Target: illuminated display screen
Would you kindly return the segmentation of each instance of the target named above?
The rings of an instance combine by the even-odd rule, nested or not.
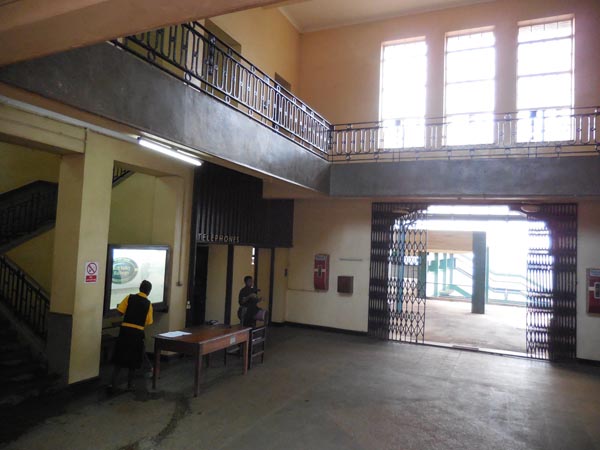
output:
[[[109,264],[110,288],[107,309],[112,311],[127,295],[138,293],[140,284],[144,279],[152,282],[152,290],[148,298],[154,304],[166,304],[166,277],[169,258],[169,248],[165,246],[109,246],[108,260]],[[109,279],[107,275],[107,288]]]

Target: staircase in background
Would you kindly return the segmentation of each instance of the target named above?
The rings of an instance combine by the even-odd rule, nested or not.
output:
[[[33,279],[3,253],[55,227],[58,191],[58,184],[44,181],[35,181],[17,189],[0,194],[0,302],[2,307],[0,311],[0,406],[18,403],[29,397],[36,396],[52,388],[58,376],[49,375],[42,350],[36,353],[35,348],[44,349],[47,337],[47,319],[50,303],[50,295]],[[132,175],[131,171],[115,167],[113,171],[113,187],[119,184]]]
[[[38,355],[34,355],[29,346],[21,341],[18,333],[10,321],[4,318],[0,318],[0,407],[16,404],[30,397],[37,396],[53,388],[58,377],[48,374],[46,365]]]
[[[56,219],[56,213],[58,189],[58,184],[44,181],[36,181],[16,189],[0,194],[0,255],[5,252],[52,228]]]

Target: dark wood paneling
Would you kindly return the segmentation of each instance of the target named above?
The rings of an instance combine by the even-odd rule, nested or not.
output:
[[[293,200],[266,200],[262,198],[262,180],[206,162],[196,171],[195,184],[194,212],[197,224],[196,235],[196,243],[212,243],[242,245],[250,245],[258,247],[291,247],[293,230]]]

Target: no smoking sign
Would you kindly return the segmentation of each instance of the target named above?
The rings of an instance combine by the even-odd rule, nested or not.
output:
[[[95,283],[97,282],[98,270],[98,263],[96,262],[86,262],[85,265],[85,283]]]

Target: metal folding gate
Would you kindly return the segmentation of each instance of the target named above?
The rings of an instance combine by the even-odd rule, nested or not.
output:
[[[384,339],[411,342],[424,342],[425,310],[427,233],[425,229],[419,228],[425,219],[427,205],[420,204],[374,203],[372,207],[372,224],[368,330],[370,335]]]
[[[427,231],[419,226],[425,222],[427,204],[373,203],[372,210],[371,253],[368,328],[369,335],[388,340],[412,342],[424,342],[426,290]],[[528,212],[530,246],[529,250],[527,272],[527,307],[526,344],[527,354],[533,358],[555,360],[567,360],[576,358],[576,295],[577,255],[577,204],[545,204],[536,206],[536,212]],[[520,209],[520,205],[515,205],[515,209]]]
[[[576,358],[576,286],[577,264],[577,204],[545,204],[538,207],[538,211],[528,213],[530,245],[528,260],[527,322],[526,327],[527,354],[531,357],[556,361]]]

